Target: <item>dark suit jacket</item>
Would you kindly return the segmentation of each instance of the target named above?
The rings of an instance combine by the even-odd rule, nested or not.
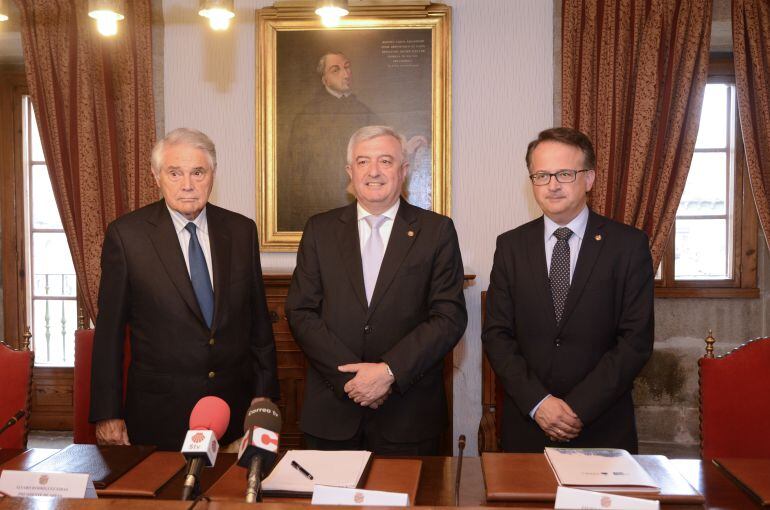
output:
[[[379,409],[371,411],[370,419],[376,420],[386,439],[393,442],[407,442],[437,437],[446,425],[446,402],[442,379],[442,360],[463,335],[467,321],[463,290],[463,268],[455,228],[449,218],[415,207],[402,200],[393,227],[371,302],[368,307],[365,295],[355,203],[312,217],[305,227],[286,304],[287,314],[293,335],[309,360],[304,400],[300,426],[304,432],[329,440],[343,440],[353,438],[367,409],[347,398],[343,387],[354,375],[337,371],[339,364],[386,361],[395,375],[393,392]]]
[[[243,418],[253,396],[278,397],[276,353],[264,292],[256,227],[253,220],[210,204],[206,208],[212,260],[215,306],[212,328],[206,326],[196,299],[171,217],[163,200],[121,217],[109,225],[102,251],[102,269],[94,343],[90,421],[124,417],[132,444],[154,444],[164,449],[177,450],[181,447],[191,411],[198,400],[207,395],[220,396],[230,405],[230,426],[220,442],[231,442],[243,433]],[[131,333],[131,364],[129,368],[125,407],[122,402],[122,366],[124,331],[128,325]]]
[[[542,217],[499,236],[487,296],[483,342],[489,361],[505,391],[502,443],[506,451],[539,452],[551,444],[529,413],[535,405],[549,393],[565,400],[585,424],[581,434],[566,445],[577,447],[614,447],[637,451],[637,439],[631,391],[635,378],[651,355],[653,344],[653,272],[647,237],[643,232],[590,212],[561,323],[556,325],[547,272],[544,243],[544,221]]]

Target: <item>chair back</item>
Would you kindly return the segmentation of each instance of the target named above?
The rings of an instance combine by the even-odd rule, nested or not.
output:
[[[705,460],[721,457],[734,457],[749,458],[770,457],[770,367],[770,338],[761,338],[747,342],[726,354],[715,358],[707,349],[707,355],[699,359],[700,418],[701,437],[701,456]],[[715,340],[709,336],[706,343],[710,348]]]
[[[5,343],[0,341],[0,386],[4,395],[0,400],[0,426],[5,425],[18,411],[23,410],[28,414],[0,435],[0,448],[25,448],[28,434],[28,416],[31,400],[31,394],[32,372],[34,360],[34,353],[29,350],[15,350]]]
[[[96,444],[95,424],[89,422],[92,357],[94,334],[94,329],[78,329],[75,333],[75,361],[73,387],[73,399],[74,403],[73,416],[73,442],[77,444]],[[127,329],[124,347],[123,380],[123,395],[125,400],[127,369],[130,362],[130,354],[129,333]]]
[[[482,415],[479,426],[478,435],[478,444],[479,454],[486,452],[496,452],[501,451],[502,414],[504,399],[504,391],[502,386],[497,383],[497,377],[488,360],[486,353],[482,351]],[[485,318],[486,291],[481,291],[481,324],[483,329]]]

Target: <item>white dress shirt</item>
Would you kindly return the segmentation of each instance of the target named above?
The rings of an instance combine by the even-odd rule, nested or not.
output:
[[[214,287],[210,245],[206,212],[205,206],[198,216],[192,221],[196,226],[196,233],[204,255],[208,270],[210,280],[213,289]],[[185,227],[190,221],[179,212],[172,209],[167,205],[170,214],[176,231],[189,276],[190,272],[189,255],[189,249],[190,233]]]
[[[574,273],[579,252],[582,241],[585,235],[589,213],[587,205],[572,221],[565,225],[558,224],[551,219],[546,215],[544,215],[544,238],[547,268],[547,272],[550,273],[550,267],[553,250],[557,241],[556,237],[553,235],[556,229],[563,227],[569,228],[573,233],[568,242],[570,249],[570,284]],[[540,401],[530,412],[530,417],[534,418],[535,413],[542,403],[550,394]]]
[[[363,256],[365,244],[371,235],[371,228],[365,218],[372,215],[362,207],[360,203],[357,203],[357,219],[360,244],[360,251]],[[392,230],[394,221],[401,201],[397,200],[395,204],[383,213],[381,214],[388,219],[378,228],[383,242],[383,250],[386,250]]]

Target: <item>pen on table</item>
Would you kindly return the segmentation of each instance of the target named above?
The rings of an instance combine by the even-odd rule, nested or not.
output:
[[[291,466],[297,470],[310,480],[313,480],[313,475],[310,473],[295,461],[291,461]]]

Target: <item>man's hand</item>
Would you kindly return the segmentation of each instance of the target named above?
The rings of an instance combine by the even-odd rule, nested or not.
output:
[[[546,398],[540,405],[535,413],[534,419],[540,427],[551,440],[565,442],[575,438],[581,432],[583,423],[566,402],[551,395]]]
[[[386,394],[376,401],[370,404],[369,407],[373,409],[377,409],[384,404],[388,397],[392,392],[392,388],[389,388]]]
[[[96,422],[96,432],[97,444],[104,445],[130,445],[126,428],[125,421],[121,419],[109,419]]]
[[[347,373],[356,373],[355,377],[346,383],[344,389],[348,396],[357,403],[363,406],[381,405],[387,395],[394,380],[394,378],[389,374],[385,363],[357,363],[339,366],[337,370]]]

